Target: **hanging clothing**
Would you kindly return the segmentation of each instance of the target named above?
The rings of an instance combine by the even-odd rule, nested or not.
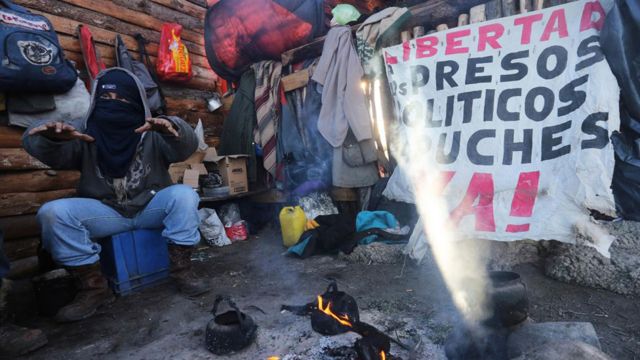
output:
[[[368,17],[359,27],[356,33],[356,48],[361,61],[364,72],[367,77],[375,77],[385,72],[384,63],[380,52],[382,45],[386,43],[400,32],[403,25],[411,18],[411,14],[407,8],[389,7]]]
[[[282,68],[282,63],[274,61],[263,61],[252,65],[256,77],[255,94],[255,106],[257,121],[257,125],[254,138],[256,143],[262,147],[263,157],[263,164],[268,173],[274,178],[276,177],[276,132],[280,117],[280,83]]]
[[[223,125],[223,130],[219,147],[219,155],[226,155],[245,154],[249,155],[247,169],[248,180],[254,183],[257,179],[257,164],[253,140],[253,134],[256,124],[256,114],[254,102],[256,83],[254,71],[250,69],[243,74],[240,80],[238,88],[235,93],[232,105],[227,118]]]
[[[318,129],[325,139],[335,148],[342,146],[350,128],[357,140],[361,141],[373,138],[373,132],[365,96],[361,86],[363,71],[361,64],[352,41],[351,27],[343,26],[333,27],[328,33],[324,45],[322,55],[313,75],[312,79],[323,86],[322,103],[318,124]]]
[[[347,138],[342,146],[333,149],[332,176],[333,185],[338,187],[353,188],[369,187],[375,184],[379,179],[379,175],[376,161],[377,157],[374,140],[370,139],[358,142],[352,132],[349,131]]]

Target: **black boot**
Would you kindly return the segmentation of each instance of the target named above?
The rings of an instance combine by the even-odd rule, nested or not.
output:
[[[205,279],[198,278],[192,271],[191,264],[191,255],[193,250],[193,246],[184,246],[172,244],[168,245],[170,264],[170,276],[175,282],[181,292],[188,296],[193,297],[201,295],[209,291],[210,287],[208,283]]]
[[[88,265],[76,267],[67,267],[67,269],[78,281],[80,290],[72,302],[59,310],[54,319],[59,322],[69,322],[78,321],[92,316],[100,306],[112,303],[116,299],[101,271],[99,262],[96,263]]]

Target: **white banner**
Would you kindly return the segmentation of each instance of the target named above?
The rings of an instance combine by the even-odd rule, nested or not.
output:
[[[599,232],[589,218],[589,208],[611,216],[615,214],[614,200],[610,188],[614,165],[614,154],[609,135],[619,128],[619,88],[599,45],[599,36],[610,2],[584,0],[525,14],[470,25],[427,35],[385,50],[385,61],[398,119],[402,148],[397,149],[401,167],[392,177],[384,195],[405,201],[413,197],[410,189],[420,186],[420,176],[427,163],[429,172],[441,174],[443,193],[451,214],[451,220],[465,236],[503,241],[552,239],[574,243],[580,238],[606,255],[612,238]]]

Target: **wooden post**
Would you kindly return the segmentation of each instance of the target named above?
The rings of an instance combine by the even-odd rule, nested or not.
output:
[[[543,0],[534,0],[534,10],[540,10],[544,8],[545,6],[545,1]]]
[[[504,17],[511,16],[517,14],[516,7],[516,0],[502,0],[502,14]]]
[[[458,22],[457,27],[467,25],[469,24],[469,15],[467,14],[460,14],[458,18]]]
[[[502,16],[502,5],[500,1],[501,0],[491,0],[485,4],[485,16],[487,20],[491,20],[501,18]]]
[[[529,12],[532,10],[532,5],[531,0],[519,0],[519,9],[520,13],[524,13]]]
[[[425,35],[425,30],[424,26],[417,26],[413,28],[413,37],[415,38],[420,37],[424,35]]]
[[[402,31],[400,35],[401,35],[401,42],[403,42],[403,43],[411,40],[411,33],[408,31]]]
[[[478,23],[486,21],[485,10],[486,7],[485,4],[481,4],[470,9],[470,22],[471,24]]]

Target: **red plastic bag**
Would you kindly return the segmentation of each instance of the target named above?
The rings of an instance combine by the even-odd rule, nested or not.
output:
[[[235,223],[230,226],[225,226],[225,231],[227,236],[232,242],[239,241],[247,240],[248,236],[248,231],[246,225],[244,221],[240,221]]]
[[[191,62],[187,48],[181,40],[180,36],[182,29],[181,25],[174,23],[164,23],[162,27],[160,42],[158,49],[158,57],[156,65],[156,70],[159,78],[164,81],[169,81],[184,82],[189,81],[192,77],[192,67]]]

